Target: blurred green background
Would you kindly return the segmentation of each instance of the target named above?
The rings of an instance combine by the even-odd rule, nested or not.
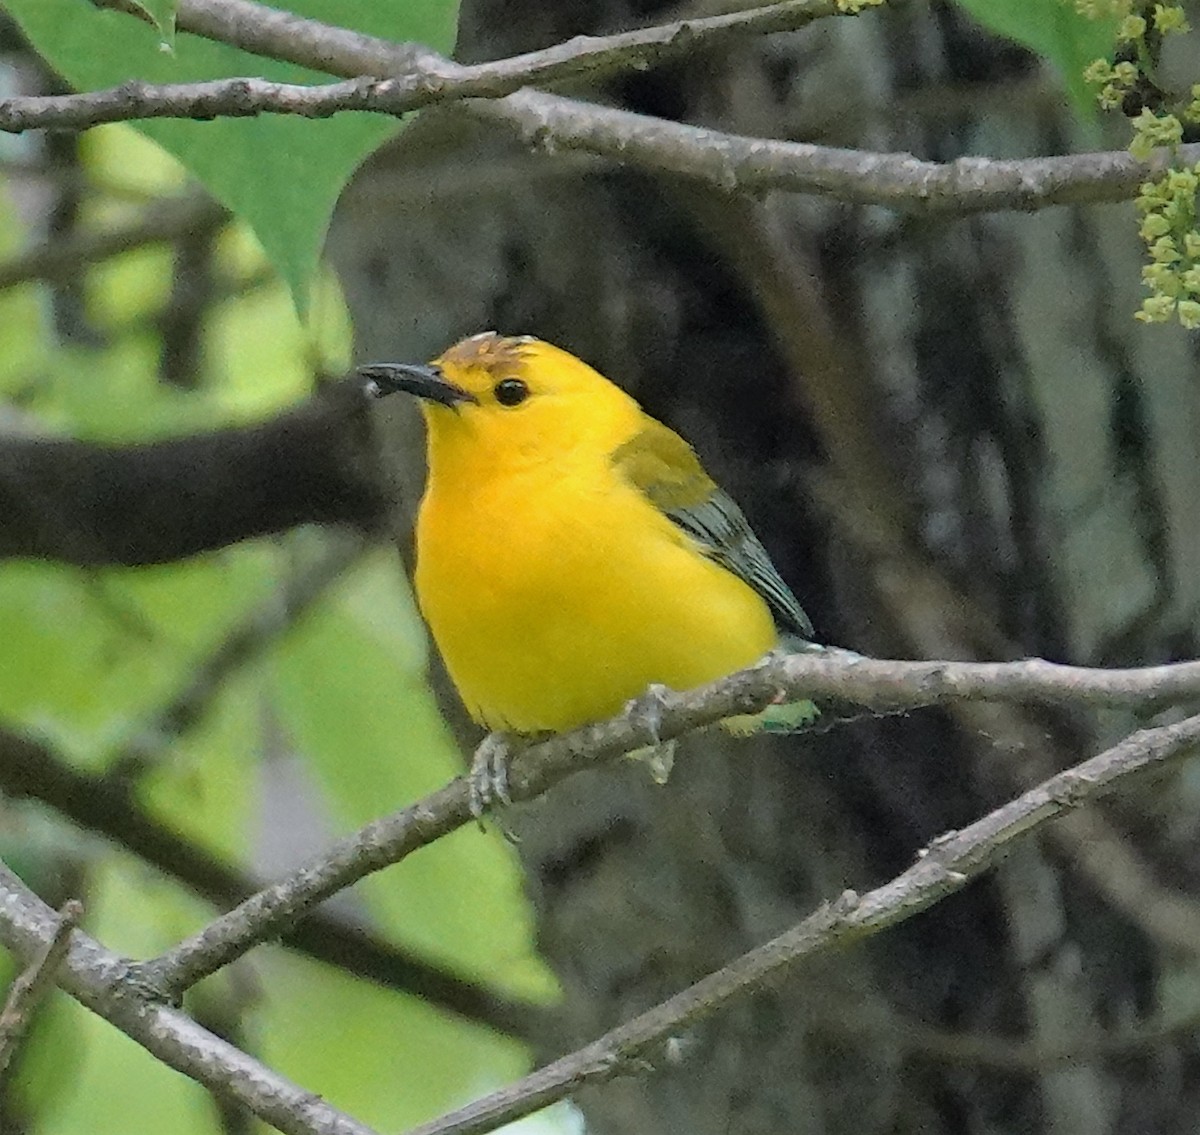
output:
[[[331,579],[321,565],[347,551],[328,533],[302,529],[156,568],[85,569],[38,562],[0,562],[0,727],[39,738],[70,766],[129,782],[146,814],[246,872],[271,878],[340,834],[438,787],[462,767],[425,682],[427,642],[394,549],[365,549]],[[0,138],[0,432],[125,444],[265,420],[348,367],[352,332],[335,278],[319,264],[325,231],[339,192],[363,158],[403,127],[394,119],[347,114],[322,123],[283,118],[99,128],[78,136]],[[278,947],[265,947],[197,989],[188,1004],[199,1018],[300,1084],[381,1131],[402,1130],[521,1074],[531,1056],[517,1041]],[[339,896],[337,911],[449,971],[532,1004],[554,1001],[555,983],[537,957],[514,855],[501,839],[469,828]],[[59,994],[41,1012],[0,1109],[0,1130],[42,1135],[242,1133],[256,1127]],[[171,32],[169,0],[145,0],[159,27],[76,0],[3,0],[4,81],[21,92],[100,87],[134,77],[160,82],[249,73],[288,82],[320,77]],[[52,903],[77,895],[86,901],[85,928],[110,948],[137,958],[156,954],[212,919],[216,909],[115,845],[81,830],[39,802],[0,799],[0,856]],[[1084,107],[1079,67],[1109,43],[1112,29],[1080,21],[1068,5],[1025,0],[961,0],[979,19],[1037,49],[1060,68],[1079,107]],[[288,9],[375,34],[451,49],[458,9],[452,0],[290,0]],[[197,180],[238,219],[205,218],[168,241],[130,238],[126,249],[51,272],[37,268],[37,250],[57,240],[133,232],[160,198],[180,199]],[[162,714],[236,635],[247,635],[248,660],[187,701],[197,720],[164,732]],[[576,1130],[575,1114],[563,1107],[516,1126],[526,1133]],[[301,581],[316,593],[298,620],[282,617],[283,597]],[[11,977],[11,960],[0,957],[0,982]]]
[[[426,643],[395,551],[370,549],[326,588],[295,625],[268,625],[245,665],[228,674],[206,702],[198,724],[174,738],[147,738],[147,729],[221,643],[323,554],[329,537],[303,530],[159,568],[91,570],[34,562],[0,562],[0,722],[42,739],[69,763],[98,774],[132,751],[142,754],[136,793],[149,814],[234,864],[282,866],[271,824],[289,820],[263,796],[289,784],[303,787],[314,824],[299,843],[312,854],[333,837],[443,784],[461,768],[424,682]],[[286,284],[268,270],[258,243],[241,224],[231,222],[213,243],[214,301],[205,309],[198,380],[187,390],[160,381],[161,317],[172,288],[174,252],[165,243],[142,246],[83,270],[71,288],[81,305],[73,338],[55,325],[63,290],[35,280],[0,290],[0,421],[5,430],[115,442],[150,439],[256,420],[308,396],[320,374],[339,374],[347,363],[351,331],[333,277],[319,277],[306,326],[299,321]],[[404,1128],[523,1072],[530,1058],[519,1043],[280,949],[269,947],[200,988],[196,1004],[236,1020],[239,1040],[274,1068],[382,1131]],[[552,999],[554,985],[535,957],[515,860],[501,839],[470,828],[356,887],[351,913],[382,934],[461,974],[535,1000]],[[223,1127],[210,1096],[64,997],[54,995],[23,1053],[5,1114],[35,1132],[211,1133]],[[0,856],[43,893],[61,884],[87,902],[86,929],[112,949],[138,958],[158,953],[214,916],[214,910],[121,849],[80,831],[37,802],[0,801]],[[128,127],[93,130],[79,139],[78,169],[84,178],[78,231],[92,233],[125,225],[157,195],[179,191],[186,177],[174,160]],[[21,138],[6,140],[1,238],[8,256],[38,240],[23,202],[36,187],[36,150]]]

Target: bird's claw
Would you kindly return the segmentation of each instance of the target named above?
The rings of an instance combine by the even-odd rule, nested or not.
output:
[[[672,739],[640,751],[639,755],[643,754],[646,765],[655,784],[661,786],[667,784],[674,764],[677,747],[677,739]]]
[[[630,757],[645,762],[655,783],[661,785],[667,783],[675,759],[676,743],[674,739],[663,742],[661,735],[662,721],[666,695],[671,692],[668,686],[654,683],[643,694],[627,703],[626,712],[633,723],[643,726],[649,734],[651,743],[630,753]]]
[[[633,723],[642,725],[648,730],[653,746],[662,744],[661,729],[665,697],[671,693],[669,687],[659,683],[651,683],[645,692],[627,703],[626,712]]]
[[[469,806],[471,813],[477,821],[482,821],[483,815],[496,803],[506,806],[512,803],[509,788],[509,767],[512,756],[512,747],[509,737],[505,733],[493,732],[486,737],[476,749],[468,776]]]

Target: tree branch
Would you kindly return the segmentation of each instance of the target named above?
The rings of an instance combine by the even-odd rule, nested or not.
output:
[[[39,1005],[55,984],[55,975],[65,956],[71,935],[83,914],[83,905],[77,900],[67,900],[60,910],[54,933],[43,949],[30,961],[26,969],[12,982],[0,1018],[0,1092],[3,1087],[10,1064],[26,1033]]]
[[[511,128],[531,147],[549,152],[580,151],[646,168],[694,178],[726,192],[760,193],[775,190],[830,196],[847,203],[884,206],[922,215],[949,215],[1112,202],[1133,198],[1142,182],[1172,163],[1171,155],[1161,150],[1143,164],[1124,151],[1019,159],[967,157],[944,163],[925,161],[905,153],[878,153],[734,135],[532,91],[521,91],[498,102],[477,101],[467,104],[474,115]],[[1178,160],[1190,164],[1200,160],[1200,143],[1178,147]]]
[[[202,1027],[181,1011],[155,1001],[138,988],[129,962],[78,931],[74,932],[57,975],[60,986],[82,1004],[117,1027],[167,1065],[193,1079],[221,1098],[235,1100],[286,1135],[377,1135],[371,1129],[327,1104],[321,1097],[300,1088]],[[27,964],[40,954],[55,935],[60,918],[5,866],[0,863],[0,943]]]
[[[874,486],[860,479],[859,484],[870,489],[857,504],[830,477],[809,478],[818,503],[864,561],[887,566],[872,573],[871,584],[911,652],[928,656],[982,653],[1005,654],[1015,649],[975,595],[950,582],[928,557],[922,555],[887,516],[888,503],[873,496]],[[1049,837],[1094,890],[1169,956],[1195,954],[1200,940],[1200,902],[1157,876],[1133,843],[1100,809],[1073,813],[1052,828]],[[1044,722],[1012,705],[1001,707],[975,702],[950,703],[948,712],[968,736],[1004,737],[1006,757],[999,765],[1003,775],[1018,786],[1036,783],[1070,762],[1061,742],[1048,734]]]
[[[417,89],[428,86],[439,98],[496,97],[529,85],[597,77],[630,70],[643,70],[693,50],[711,49],[742,36],[797,30],[818,18],[853,14],[842,10],[835,0],[786,0],[708,17],[698,17],[606,36],[578,36],[548,48],[478,65],[455,64],[422,44],[399,43],[312,20],[247,0],[179,0],[177,28],[255,54],[347,78],[369,75],[394,78]]]
[[[427,105],[463,101],[471,113],[513,131],[534,149],[577,151],[692,178],[727,192],[760,193],[775,190],[813,194],[929,215],[1040,208],[1120,201],[1132,197],[1142,182],[1175,160],[1165,151],[1142,163],[1123,151],[1008,160],[972,156],[947,163],[924,161],[905,153],[877,153],[734,135],[525,89],[532,84],[650,66],[678,52],[714,45],[733,36],[793,29],[839,10],[830,0],[800,0],[605,37],[579,37],[544,50],[466,68],[413,45],[399,45],[238,0],[181,0],[178,27],[248,50],[348,77],[346,82],[301,87],[251,78],[162,86],[134,83],[90,94],[0,99],[0,129],[16,132],[35,128],[82,129],[101,123],[139,118],[241,116],[270,113],[322,118],[347,110],[399,115]],[[1200,143],[1180,147],[1177,160],[1190,164],[1200,161]]]
[[[187,118],[238,117],[270,112],[316,117],[357,110],[399,115],[430,105],[472,98],[499,98],[527,86],[650,68],[688,52],[711,48],[741,36],[796,30],[819,18],[842,14],[834,0],[790,0],[715,16],[701,17],[605,36],[578,36],[549,48],[477,65],[460,65],[418,45],[402,45],[331,27],[345,43],[339,55],[328,51],[319,70],[352,75],[351,81],[323,86],[280,84],[254,78],[235,78],[206,82],[160,85],[132,82],[106,90],[79,95],[0,98],[0,131],[16,133],[34,129],[84,129],[106,123],[158,117]],[[280,60],[290,54],[288,42],[302,28],[302,20],[261,7],[245,15],[239,46]],[[220,38],[239,9],[225,4],[196,5],[181,14],[180,28],[195,32],[204,12],[210,15],[211,38]],[[249,29],[283,16],[277,34],[249,39]]]
[[[104,763],[111,776],[115,770],[127,776],[155,760],[204,717],[216,696],[235,672],[265,651],[300,620],[365,552],[368,544],[359,534],[334,537],[321,552],[290,573],[263,602],[239,619],[211,652],[192,667],[185,684],[143,724],[134,727],[134,737]]]
[[[0,728],[0,791],[13,798],[33,798],[52,808],[82,828],[100,834],[223,909],[257,892],[263,885],[162,824],[147,813],[125,786],[108,777],[93,776],[72,768],[39,743]],[[537,1006],[515,1001],[396,946],[364,928],[351,925],[317,909],[282,935],[283,945],[404,994],[422,998],[435,1007],[511,1035],[529,1036],[540,1011]]]
[[[133,221],[96,232],[74,232],[68,237],[55,237],[0,262],[0,289],[36,280],[58,283],[78,279],[86,266],[143,246],[177,239],[186,234],[215,229],[228,219],[228,210],[200,191],[164,198],[150,203]]]
[[[1021,700],[1051,704],[1127,706],[1149,709],[1166,703],[1200,700],[1200,662],[1127,670],[1095,670],[1034,660],[996,664],[890,661],[867,658],[844,651],[828,650],[771,658],[763,663],[690,692],[662,694],[648,707],[642,699],[619,717],[535,744],[519,754],[510,774],[510,796],[517,802],[534,797],[567,776],[642,747],[654,745],[723,718],[760,711],[781,698],[832,698],[886,711],[943,704],[957,700]],[[459,778],[413,805],[370,823],[280,881],[259,892],[143,968],[143,980],[175,995],[288,927],[296,918],[338,891],[471,821],[470,794],[465,780]]]
[[[1200,744],[1200,715],[1174,724],[1137,732],[1110,749],[1050,779],[960,831],[945,834],[918,853],[917,863],[892,881],[864,895],[848,890],[789,930],[588,1045],[532,1073],[520,1081],[441,1118],[413,1129],[408,1135],[478,1135],[528,1115],[587,1085],[650,1066],[647,1052],[785,968],[802,961],[845,948],[909,918],[964,887],[972,878],[997,862],[1008,844],[1064,812],[1071,811],[1137,774],[1181,758]]]
[[[0,436],[0,557],[37,557],[90,566],[113,564],[139,565],[172,561],[256,535],[282,531],[306,522],[341,523],[369,531],[382,519],[386,505],[377,479],[366,405],[359,384],[354,381],[326,386],[310,401],[263,423],[145,444],[118,446],[40,437]]]
[[[1175,724],[1140,731],[1100,755],[1050,779],[968,827],[933,841],[904,874],[862,897],[849,891],[790,930],[582,1049],[543,1068],[513,1086],[414,1131],[411,1135],[463,1135],[485,1131],[535,1111],[582,1085],[646,1066],[645,1053],[659,1042],[790,964],[858,942],[923,910],[958,889],[997,860],[1006,845],[1055,816],[1071,811],[1122,781],[1184,755],[1200,742],[1200,715]],[[77,933],[63,961],[61,983],[66,990],[170,1065],[219,1094],[236,1100],[288,1135],[368,1135],[368,1129],[286,1081],[175,1010],[149,1000],[140,989],[141,970]],[[1118,690],[1105,674],[1021,662],[1011,666],[1027,686],[1035,677],[1043,693],[1054,701],[1070,690],[1107,690],[1121,699],[1160,698],[1168,688],[1180,692],[1164,672],[1177,669],[1194,672],[1194,665],[1119,672]],[[0,866],[0,941],[28,962],[54,937],[57,917],[5,868]],[[664,698],[662,736],[670,736],[690,695]],[[574,735],[576,740],[605,731],[646,730],[646,723],[632,723],[624,718]],[[971,689],[971,670],[991,669],[943,663],[941,672],[959,670],[962,688]],[[512,783],[516,794],[528,793],[531,786],[529,769]],[[467,793],[460,780],[438,795]],[[751,678],[769,671],[770,665],[747,673]],[[881,663],[886,669],[923,664]],[[773,662],[778,667],[806,655]],[[706,696],[717,699],[716,685]]]

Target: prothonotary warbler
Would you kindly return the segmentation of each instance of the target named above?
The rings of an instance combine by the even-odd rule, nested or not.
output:
[[[733,500],[710,479],[692,449],[677,433],[645,414],[635,400],[576,357],[541,340],[486,333],[463,340],[427,365],[381,363],[358,369],[380,395],[400,390],[420,397],[428,432],[428,478],[416,525],[416,597],[456,688],[472,718],[499,734],[559,732],[609,717],[654,686],[689,689],[752,664],[774,648],[814,648],[812,625]],[[505,793],[495,747],[474,770],[474,786],[484,799]],[[817,711],[807,702],[779,708],[792,726],[811,720]],[[725,724],[742,729],[755,719],[739,718]]]

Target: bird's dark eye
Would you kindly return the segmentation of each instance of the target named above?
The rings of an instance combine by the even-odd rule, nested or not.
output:
[[[508,378],[496,383],[493,392],[498,403],[506,407],[512,407],[520,404],[526,399],[530,390],[524,381],[514,378]]]

